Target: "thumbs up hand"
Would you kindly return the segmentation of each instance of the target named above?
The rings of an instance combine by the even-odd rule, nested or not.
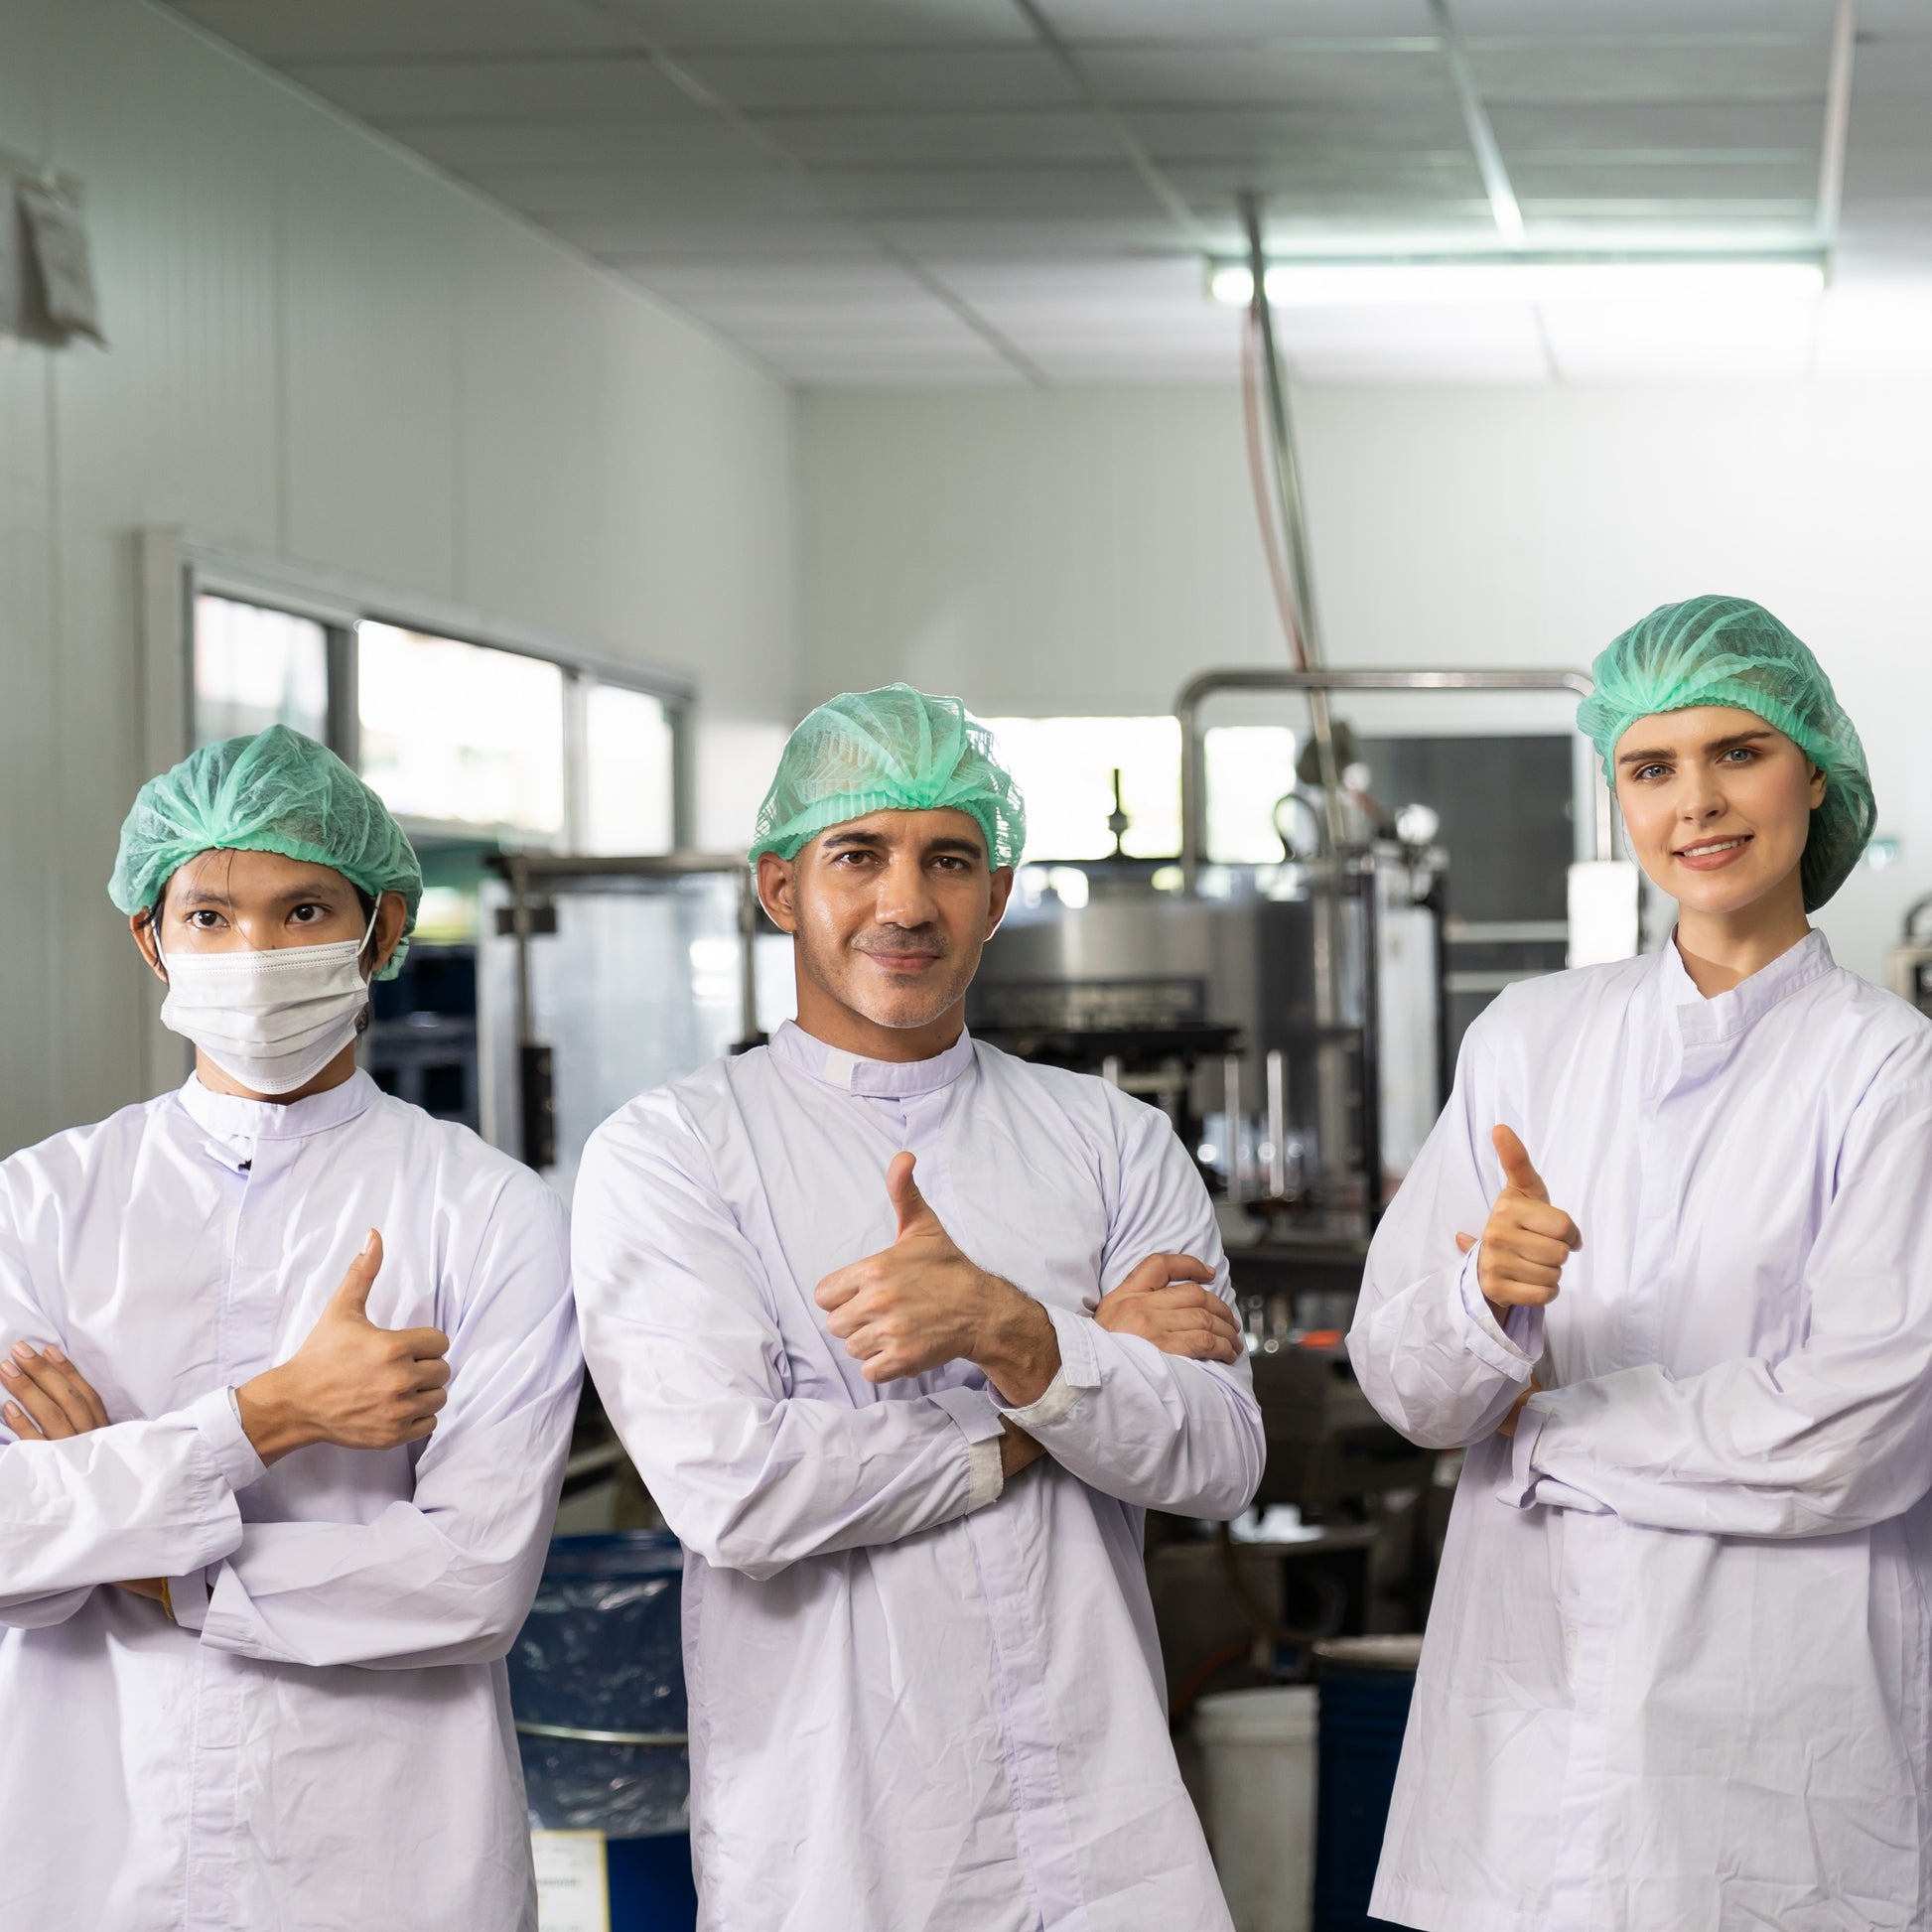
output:
[[[1556,1298],[1564,1261],[1583,1246],[1581,1235],[1570,1215],[1550,1203],[1548,1191],[1519,1137],[1507,1126],[1497,1125],[1491,1140],[1503,1169],[1505,1181],[1482,1231],[1477,1284],[1500,1322],[1514,1306],[1544,1306]]]
[[[272,1462],[297,1448],[324,1442],[356,1449],[388,1449],[428,1437],[447,1399],[449,1338],[438,1328],[382,1329],[368,1319],[366,1303],[384,1258],[380,1234],[372,1229],[304,1343],[288,1361],[252,1379],[236,1392],[243,1428],[264,1462]]]
[[[1012,1284],[977,1267],[958,1248],[912,1178],[916,1157],[903,1151],[889,1166],[885,1184],[897,1221],[896,1239],[890,1248],[833,1272],[818,1285],[814,1298],[827,1314],[826,1326],[873,1384],[916,1375],[958,1358],[980,1367],[1010,1406],[1026,1406],[1042,1394],[1059,1366],[1058,1343],[1042,1307]]]

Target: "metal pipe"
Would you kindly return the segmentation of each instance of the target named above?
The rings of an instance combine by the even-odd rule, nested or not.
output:
[[[1242,1120],[1241,1103],[1241,1060],[1238,1054],[1230,1053],[1223,1056],[1223,1104],[1227,1125],[1226,1175],[1228,1200],[1239,1203],[1246,1198],[1246,1166],[1241,1157]]]
[[[756,959],[757,924],[759,907],[755,875],[749,866],[740,866],[741,988],[741,1037],[748,1045],[759,1036]]]
[[[1318,671],[1323,665],[1311,560],[1307,545],[1303,497],[1287,397],[1274,333],[1259,198],[1247,192],[1240,199],[1248,235],[1252,286],[1252,313],[1257,327],[1268,401],[1275,475],[1291,590],[1299,630],[1298,646],[1304,670]],[[1311,694],[1310,707],[1330,852],[1338,855],[1343,843],[1343,820],[1338,769],[1325,692]]]
[[[1181,864],[1185,891],[1197,890],[1199,868],[1203,862],[1206,795],[1199,712],[1202,702],[1216,693],[1233,690],[1313,694],[1335,690],[1549,690],[1587,695],[1594,688],[1586,674],[1570,670],[1429,669],[1376,668],[1306,670],[1231,669],[1203,672],[1187,682],[1177,695],[1173,710],[1181,728]],[[1612,857],[1605,837],[1607,814],[1598,821],[1598,857]]]
[[[1266,1057],[1266,1092],[1268,1147],[1268,1186],[1271,1198],[1284,1199],[1288,1192],[1288,1121],[1286,1056],[1282,1048],[1270,1049]]]

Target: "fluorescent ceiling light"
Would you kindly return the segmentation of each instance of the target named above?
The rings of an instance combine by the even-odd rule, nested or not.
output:
[[[1269,302],[1278,309],[1482,303],[1590,303],[1616,301],[1685,302],[1790,300],[1817,296],[1825,286],[1824,264],[1816,258],[1786,256],[1594,261],[1491,259],[1481,261],[1277,262],[1266,271]],[[1211,264],[1209,289],[1216,302],[1244,308],[1252,299],[1252,273],[1246,264]]]

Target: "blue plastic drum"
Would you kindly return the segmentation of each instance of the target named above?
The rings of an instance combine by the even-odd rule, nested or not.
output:
[[[1385,1830],[1422,1643],[1420,1635],[1330,1639],[1315,1646],[1319,1693],[1313,1932],[1397,1932],[1389,1923],[1369,1916],[1368,1907]]]
[[[601,1831],[606,1835],[613,1932],[682,1932],[696,1923],[688,1835],[689,1768],[680,1608],[683,1554],[675,1537],[663,1532],[624,1532],[554,1538],[530,1613],[507,1660],[531,1822],[535,1829]]]

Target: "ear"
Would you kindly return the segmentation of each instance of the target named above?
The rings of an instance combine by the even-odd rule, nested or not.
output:
[[[407,915],[406,901],[400,893],[384,892],[378,899],[370,948],[374,963],[371,969],[371,977],[388,963],[401,939]]]
[[[987,937],[994,936],[1002,922],[1011,897],[1016,876],[1015,869],[1009,866],[1000,868],[993,872],[990,881],[990,904]]]
[[[773,924],[785,933],[796,934],[799,922],[796,903],[796,861],[786,861],[769,852],[759,854],[757,866],[757,890],[763,908]]]
[[[148,967],[165,985],[168,981],[168,976],[161,962],[155,940],[155,908],[150,908],[134,912],[129,918],[130,931]]]
[[[1811,767],[1811,775],[1809,793],[1809,799],[1812,810],[1818,808],[1822,803],[1829,787],[1828,777],[1823,768],[1814,763]]]

